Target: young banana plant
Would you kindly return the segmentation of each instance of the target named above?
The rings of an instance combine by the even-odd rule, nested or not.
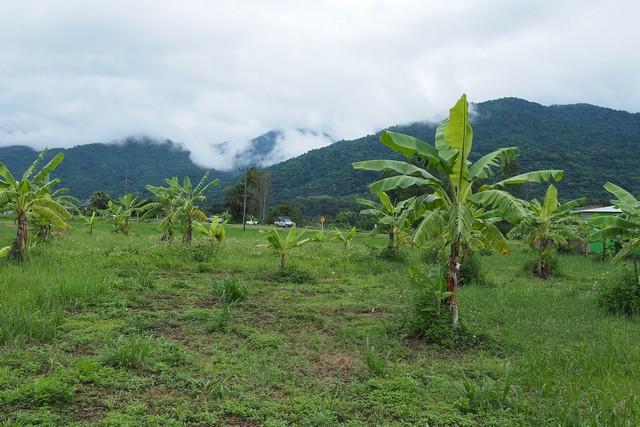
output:
[[[346,248],[350,247],[352,241],[356,234],[356,227],[354,226],[348,231],[344,233],[337,228],[335,228],[334,232],[334,236],[344,244],[345,248]]]
[[[293,249],[302,246],[312,240],[311,238],[307,238],[303,239],[302,237],[304,233],[298,234],[296,227],[295,226],[290,229],[287,235],[283,237],[277,230],[273,228],[265,230],[260,230],[267,240],[267,244],[259,245],[262,247],[271,247],[279,253],[280,259],[280,269],[282,272],[285,268],[286,259],[289,252]]]
[[[82,220],[83,220],[84,224],[85,225],[89,227],[89,234],[92,234],[95,226],[97,222],[96,212],[94,211],[93,210],[91,217],[87,217],[82,214],[79,215]]]
[[[211,222],[208,227],[199,222],[194,222],[193,225],[195,230],[201,233],[206,236],[210,242],[215,242],[219,244],[224,241],[226,233],[225,230],[226,221],[219,222],[219,216],[214,216]]]

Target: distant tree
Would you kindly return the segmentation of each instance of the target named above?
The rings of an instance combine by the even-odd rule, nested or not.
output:
[[[90,195],[89,203],[87,209],[91,211],[102,210],[107,209],[108,205],[108,202],[113,200],[110,195],[103,191],[97,191]]]
[[[300,209],[297,205],[290,203],[281,203],[269,209],[266,216],[265,223],[271,224],[279,217],[288,217],[297,224],[302,223],[304,218],[302,213]]]
[[[357,225],[358,221],[358,215],[356,212],[349,210],[340,210],[336,215],[334,220],[336,224],[344,226],[350,226],[352,227]]]
[[[243,212],[245,185],[245,175],[246,177],[246,193],[247,197],[246,212],[247,217],[251,216],[263,220],[267,212],[271,183],[271,175],[269,171],[251,168],[241,176],[235,184],[229,184],[225,190],[224,199],[224,208],[230,212],[233,220],[237,221],[241,221]]]

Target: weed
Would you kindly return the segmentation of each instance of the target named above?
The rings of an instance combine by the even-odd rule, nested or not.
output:
[[[214,292],[217,296],[220,302],[225,305],[229,305],[245,301],[248,297],[249,293],[249,289],[245,282],[238,278],[233,276],[226,278],[221,282],[215,284],[214,288]]]
[[[132,337],[120,336],[116,341],[112,347],[107,349],[102,355],[102,359],[105,364],[116,367],[133,368],[148,368],[153,363],[152,352],[154,345],[153,337],[144,337],[138,336]]]

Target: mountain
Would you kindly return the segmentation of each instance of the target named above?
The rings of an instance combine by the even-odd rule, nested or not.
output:
[[[592,201],[606,202],[609,198],[602,186],[608,179],[636,193],[640,193],[640,174],[635,155],[640,144],[640,115],[586,104],[546,106],[516,98],[503,98],[473,105],[474,158],[500,147],[515,146],[520,148],[519,171],[548,168],[565,168],[565,180],[559,185],[562,198],[586,196]],[[73,194],[85,200],[93,191],[102,190],[117,196],[126,190],[144,194],[144,184],[160,184],[165,177],[188,175],[193,180],[200,178],[205,170],[191,162],[188,152],[180,145],[169,141],[155,141],[145,138],[130,138],[118,144],[88,144],[62,150],[51,150],[51,156],[58,151],[65,151],[65,159],[56,173]],[[367,185],[376,178],[376,174],[352,171],[351,162],[379,158],[400,158],[379,142],[378,133],[353,140],[343,140],[269,167],[272,175],[272,204],[287,200],[296,202],[309,217],[321,214],[333,215],[341,209],[358,210],[353,196],[367,194]],[[242,156],[251,164],[259,164],[272,155],[282,131],[274,130],[254,139]],[[22,172],[34,159],[36,151],[25,147],[2,147],[0,151],[0,159],[13,171]],[[415,123],[389,128],[433,142],[435,123]],[[237,180],[240,172],[236,169],[228,172],[212,171],[212,176],[219,178],[223,184],[213,189],[210,197],[212,203],[221,201],[225,182]],[[524,193],[531,197],[542,193],[544,186],[532,186]]]
[[[585,104],[546,106],[516,98],[505,98],[474,104],[473,110],[474,144],[472,160],[500,147],[515,146],[520,149],[518,164],[519,170],[524,172],[536,169],[556,168],[565,170],[565,179],[558,185],[563,198],[586,197],[595,202],[605,202],[610,198],[602,186],[607,181],[612,181],[638,194],[640,188],[640,170],[637,166],[635,156],[640,144],[640,114],[621,111]],[[376,174],[352,171],[351,162],[379,158],[401,158],[379,142],[378,133],[354,140],[337,142],[327,147],[312,151],[271,167],[273,178],[273,201],[293,200],[303,207],[308,203],[317,205],[318,198],[324,195],[339,196],[346,201],[354,195],[367,194],[367,184],[376,178]],[[417,137],[432,143],[436,125],[429,123],[415,123],[407,126],[396,126],[389,129]],[[529,196],[540,195],[544,186],[531,186],[525,190]],[[320,212],[305,212],[316,216]]]

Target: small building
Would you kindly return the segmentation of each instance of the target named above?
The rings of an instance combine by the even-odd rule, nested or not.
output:
[[[574,212],[581,214],[584,220],[587,221],[594,216],[609,215],[617,215],[623,212],[614,206],[607,206],[603,207],[598,207],[579,209]],[[588,243],[588,253],[603,254],[605,251],[611,253],[615,253],[615,242],[611,240],[605,241],[592,241]]]

